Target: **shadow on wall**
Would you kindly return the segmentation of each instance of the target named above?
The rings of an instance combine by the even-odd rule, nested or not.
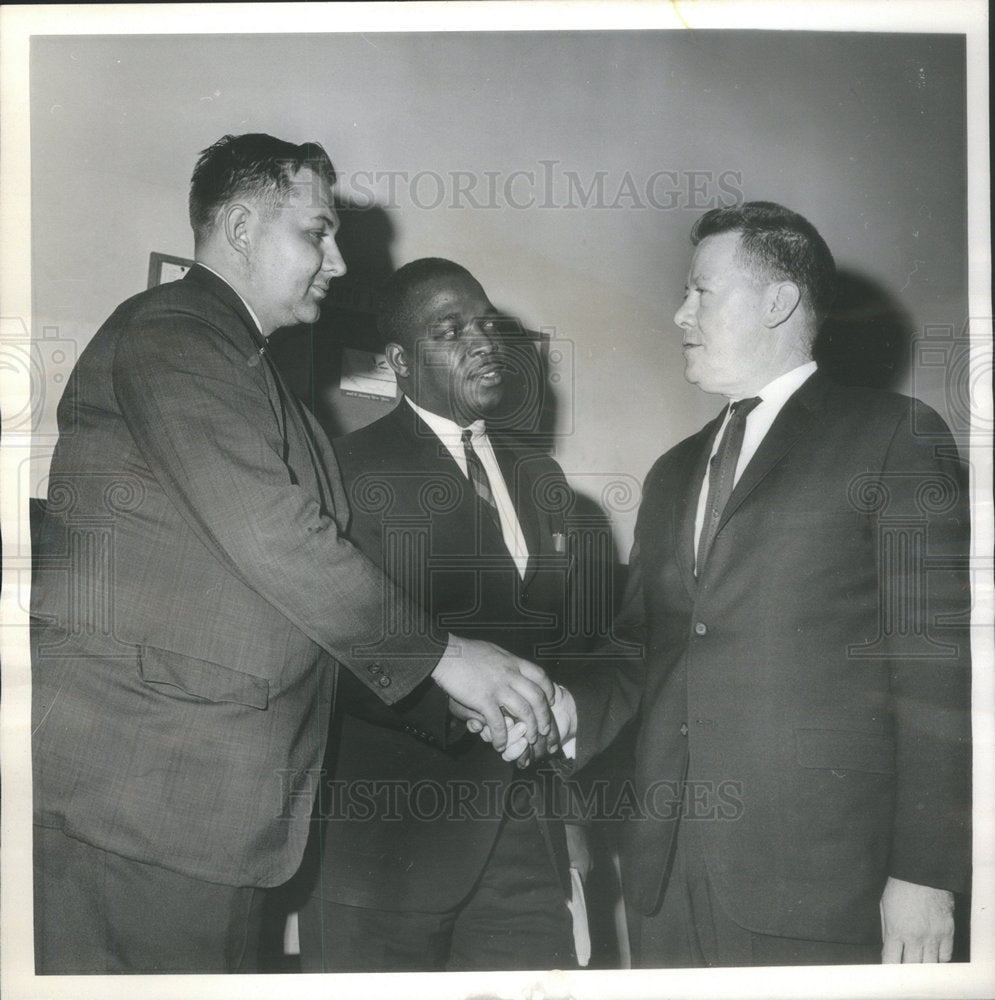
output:
[[[815,359],[825,373],[842,384],[892,390],[897,390],[906,383],[911,361],[911,348],[914,331],[912,320],[900,303],[878,284],[856,272],[840,270],[838,274],[838,295],[832,311],[820,330],[814,348]]]
[[[341,351],[344,346],[372,352],[381,351],[375,325],[374,315],[379,289],[394,269],[391,247],[395,236],[394,226],[385,210],[378,206],[360,208],[344,201],[337,201],[335,205],[341,221],[337,241],[348,268],[346,275],[333,281],[320,318],[315,324],[302,324],[277,331],[270,341],[271,354],[292,391],[310,408],[330,439],[346,433],[383,415],[390,408],[381,402],[345,397],[338,390],[341,371]]]

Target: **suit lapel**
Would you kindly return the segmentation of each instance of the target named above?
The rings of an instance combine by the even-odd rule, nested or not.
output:
[[[460,491],[459,508],[465,508],[465,515],[448,522],[447,530],[458,530],[464,525],[470,526],[475,525],[477,499],[473,488],[448,449],[436,434],[403,399],[387,419],[396,421],[399,460],[406,467],[414,466],[426,482],[436,478],[441,482],[456,483]],[[464,540],[459,547],[462,552],[469,542]],[[468,538],[472,529],[467,526]]]
[[[416,466],[430,474],[435,473],[458,477],[461,482],[466,480],[448,449],[434,432],[411,407],[404,399],[391,413],[387,419],[396,419],[400,440],[404,441],[402,447],[407,455],[414,454],[418,456]],[[467,488],[464,492],[469,495],[469,485],[467,480]]]
[[[268,362],[266,354],[266,341],[240,296],[225,280],[201,265],[195,264],[182,280],[207,289],[232,310],[241,322],[245,336],[243,344],[238,345],[245,350],[247,366],[260,372],[278,424],[281,436],[286,446],[287,432],[286,394],[282,390],[274,365]],[[235,333],[235,326],[226,326],[226,332],[230,335]]]
[[[250,341],[255,347],[257,355],[266,342],[240,296],[226,281],[200,264],[195,264],[181,280],[206,288],[236,312],[250,336]]]
[[[676,471],[677,481],[687,483],[687,489],[675,491],[674,512],[674,538],[677,561],[686,587],[692,595],[698,586],[695,574],[695,523],[700,493],[714,440],[723,420],[724,408],[714,420],[705,426],[691,443],[683,463]]]
[[[461,504],[468,507],[468,515],[450,523],[447,530],[475,530],[480,513],[475,492],[449,451],[434,432],[403,399],[387,419],[396,418],[398,430],[403,435],[412,454],[418,454],[418,468],[429,476],[434,473],[442,477],[454,477],[460,482],[463,492]],[[535,505],[531,500],[532,480],[517,461],[517,452],[499,435],[489,435],[498,465],[514,506],[529,552],[525,582],[535,574],[538,564],[535,557],[543,550],[543,531]],[[501,551],[511,558],[502,541]]]
[[[720,531],[746,499],[794,446],[804,439],[809,432],[828,385],[826,381],[817,371],[788,399],[741,476],[724,510],[717,530]]]
[[[266,350],[266,342],[241,298],[229,284],[211,271],[196,264],[182,279],[209,289],[235,311],[245,328],[247,335],[247,364],[260,370],[276,417],[284,447],[283,460],[289,462],[291,434],[299,437],[299,446],[309,455],[314,477],[314,483],[323,506],[330,514],[339,516],[344,524],[348,507],[337,466],[330,467],[333,457],[325,443],[324,433],[311,413],[289,388]]]

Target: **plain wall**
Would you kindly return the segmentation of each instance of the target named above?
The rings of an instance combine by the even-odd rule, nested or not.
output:
[[[428,255],[448,256],[470,267],[495,302],[553,336],[557,431],[554,453],[575,485],[613,515],[623,555],[631,539],[639,483],[655,458],[715,414],[723,403],[684,382],[679,330],[673,324],[691,255],[687,237],[691,224],[708,207],[737,200],[774,199],[805,214],[822,231],[850,285],[846,333],[883,338],[895,388],[921,396],[964,432],[950,406],[952,372],[932,355],[933,363],[917,365],[908,339],[947,328],[959,334],[967,322],[964,43],[960,36],[744,32],[648,32],[95,37],[35,37],[31,52],[32,251],[34,333],[64,344],[70,362],[119,301],[144,288],[150,251],[192,256],[186,205],[188,179],[198,152],[226,132],[266,131],[294,141],[319,140],[332,154],[345,198],[377,202],[365,218],[389,265]],[[32,493],[43,492],[63,371],[50,367]],[[348,213],[361,229],[364,213]]]

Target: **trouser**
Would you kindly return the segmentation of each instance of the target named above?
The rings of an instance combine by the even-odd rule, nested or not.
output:
[[[445,912],[401,911],[350,906],[311,896],[299,912],[298,921],[302,971],[309,972],[372,972],[543,969],[575,967],[571,921],[564,892],[551,862],[536,819],[532,816],[523,820],[504,818],[489,859],[473,889],[457,908]],[[426,906],[431,903],[431,890],[426,892]]]
[[[54,829],[34,826],[34,862],[35,950],[37,974],[183,973],[255,972],[264,889],[209,883],[103,851]]]
[[[804,940],[754,933],[735,923],[726,913],[716,896],[706,867],[699,827],[694,820],[684,820],[679,824],[671,869],[660,908],[652,915],[640,914],[629,906],[626,913],[634,968],[670,968],[861,964],[874,964],[880,961],[881,945]]]

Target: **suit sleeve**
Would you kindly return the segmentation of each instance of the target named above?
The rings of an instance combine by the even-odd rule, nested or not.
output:
[[[114,393],[140,456],[194,531],[233,572],[390,704],[408,694],[433,670],[443,650],[426,638],[429,630],[392,629],[391,620],[420,621],[425,614],[383,577],[379,570],[341,536],[334,516],[298,484],[298,476],[285,459],[278,415],[266,390],[264,373],[220,329],[196,314],[158,313],[120,339],[113,364]]]
[[[640,536],[648,505],[643,502],[637,520],[634,543],[630,553],[626,585],[619,609],[606,633],[585,658],[578,661],[570,660],[556,671],[556,679],[573,694],[577,712],[576,756],[571,770],[579,770],[610,746],[637,714],[642,700],[646,674],[645,643],[647,635]],[[589,567],[583,567],[577,584],[583,588],[595,583],[588,573]],[[656,466],[647,478],[643,492],[645,497],[653,490],[657,471]]]
[[[353,435],[337,439],[330,445],[331,457],[341,471],[343,485],[349,498],[350,514],[346,534],[351,543],[375,564],[383,569],[383,515],[374,502],[373,508],[367,506],[362,495],[366,487],[362,481],[375,469],[383,471],[387,477],[381,481],[376,475],[367,481],[374,485],[373,494],[390,493],[397,488],[389,455],[385,455],[381,430],[378,435],[379,424],[374,424]],[[417,686],[402,699],[387,704],[352,676],[341,677],[337,690],[337,708],[375,726],[402,731],[437,748],[445,748],[467,735],[464,728],[454,734],[447,693],[429,680]]]
[[[621,608],[613,623],[610,636],[596,648],[585,663],[563,668],[557,678],[573,695],[577,709],[577,738],[575,767],[579,769],[610,746],[639,710],[645,681],[645,658],[642,651],[645,629],[644,599],[641,576],[638,541],[630,554],[629,573]]]
[[[958,891],[970,889],[971,758],[970,747],[970,659],[968,549],[969,531],[967,482],[949,431],[936,413],[917,402],[912,420],[903,420],[892,439],[882,479],[885,507],[879,517],[879,591],[890,676],[896,739],[896,798],[889,873],[894,877],[919,884]],[[922,562],[915,557],[915,539],[922,538]]]

